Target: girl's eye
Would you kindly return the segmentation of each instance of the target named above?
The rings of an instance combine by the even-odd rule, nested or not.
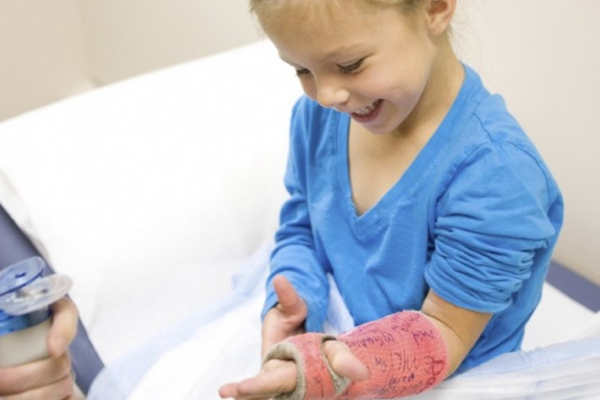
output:
[[[363,58],[349,65],[344,65],[346,66],[339,65],[338,67],[342,73],[346,74],[350,74],[358,70],[362,65],[364,61],[364,58]]]
[[[303,76],[309,75],[310,73],[311,72],[307,69],[296,69],[296,74],[298,77]]]

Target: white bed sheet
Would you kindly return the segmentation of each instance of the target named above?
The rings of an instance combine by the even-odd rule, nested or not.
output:
[[[0,202],[56,269],[71,276],[75,283],[71,294],[102,358],[109,362],[132,346],[178,320],[191,308],[230,290],[230,273],[264,241],[271,238],[277,222],[278,208],[284,195],[283,174],[286,160],[290,109],[301,92],[292,68],[281,63],[271,43],[260,42],[239,49],[141,76],[63,101],[0,124]]]
[[[260,312],[263,301],[262,291],[268,270],[268,258],[271,246],[265,246],[241,266],[235,276],[234,288],[231,293],[208,307],[203,307],[149,342],[142,345],[103,371],[92,387],[88,400],[110,399],[115,400],[149,400],[166,398],[178,400],[218,399],[217,391],[220,385],[254,375],[260,367]],[[507,354],[449,380],[433,390],[413,398],[421,400],[541,399],[594,399],[600,392],[600,320],[595,320],[593,325],[594,331],[588,330],[581,339],[561,340],[559,344],[545,345],[532,350]],[[333,290],[328,319],[331,334],[352,328],[352,319],[344,308],[340,294]],[[561,293],[550,290],[545,298],[544,307],[566,300]],[[554,329],[559,321],[538,321],[549,325],[537,327],[546,331]],[[586,322],[591,322],[588,312]]]
[[[0,124],[0,202],[58,271],[71,275],[76,283],[71,294],[79,306],[81,316],[102,358],[112,369],[128,363],[149,343],[155,344],[145,350],[151,363],[130,373],[136,375],[124,380],[127,392],[145,390],[141,382],[162,382],[142,379],[149,370],[160,371],[168,359],[174,360],[177,348],[196,334],[203,335],[206,323],[221,332],[255,332],[257,325],[258,294],[243,292],[244,307],[238,308],[239,285],[232,292],[230,278],[238,266],[247,265],[254,251],[271,240],[277,221],[278,209],[284,195],[282,180],[287,151],[289,110],[301,91],[292,69],[279,62],[273,46],[266,42],[259,42],[239,49],[131,79],[44,108]],[[593,313],[547,285],[541,305],[527,331],[524,345],[527,350],[569,340],[595,329]],[[213,394],[197,380],[221,373],[210,369],[202,376],[201,355],[179,378]],[[258,360],[242,365],[230,362],[226,371],[240,375],[253,369]],[[215,319],[215,312],[226,310],[239,316],[228,321]],[[255,336],[243,346],[253,358],[258,350]],[[168,338],[158,347],[156,337]],[[187,324],[190,329],[172,329]]]

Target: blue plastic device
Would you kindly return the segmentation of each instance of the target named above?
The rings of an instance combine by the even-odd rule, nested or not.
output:
[[[45,277],[41,277],[46,265],[44,260],[39,257],[33,257],[12,265],[0,271],[0,336],[38,325],[51,317],[50,304],[67,294],[72,285],[72,281],[67,275],[55,274]]]

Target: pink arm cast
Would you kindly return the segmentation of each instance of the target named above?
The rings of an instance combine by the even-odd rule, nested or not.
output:
[[[439,331],[422,313],[414,311],[403,311],[360,326],[337,337],[312,333],[290,337],[285,341],[276,345],[266,354],[264,362],[273,359],[294,360],[299,369],[295,391],[278,396],[276,400],[323,400],[390,399],[413,395],[424,391],[440,383],[447,375],[449,366],[448,351]],[[328,340],[338,340],[344,342],[349,348],[368,368],[370,376],[367,380],[353,383],[347,379],[336,374],[330,367],[322,351],[322,343]]]

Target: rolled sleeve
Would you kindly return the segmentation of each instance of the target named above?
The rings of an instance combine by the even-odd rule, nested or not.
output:
[[[450,185],[437,204],[437,216],[434,226],[435,249],[425,271],[425,277],[429,285],[439,296],[461,307],[478,311],[495,313],[503,310],[511,304],[513,295],[529,277],[538,250],[548,246],[556,231],[548,215],[552,194],[548,192],[548,179],[531,150],[509,143],[489,143],[480,147],[458,168]]]

